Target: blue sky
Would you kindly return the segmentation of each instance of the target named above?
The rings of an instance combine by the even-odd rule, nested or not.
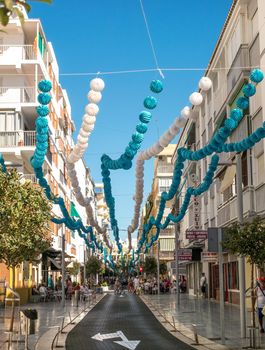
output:
[[[40,18],[48,40],[52,42],[57,58],[61,73],[78,73],[156,68],[143,18],[139,0],[98,0],[62,1],[54,0],[52,5],[40,4],[32,2],[31,18]],[[160,67],[167,68],[201,68],[206,67],[215,45],[232,2],[232,0],[142,0]],[[116,159],[124,151],[138,122],[139,113],[143,108],[143,99],[150,94],[149,86],[152,79],[161,79],[157,72],[122,74],[102,76],[106,85],[100,105],[100,110],[85,158],[95,181],[101,182],[100,165],[100,157],[104,152]],[[147,148],[157,140],[159,134],[164,132],[187,103],[189,95],[197,89],[197,84],[204,71],[183,71],[179,72],[164,72],[164,90],[158,97],[158,106],[153,112],[153,117],[141,149]],[[135,160],[130,170],[112,171],[111,177],[114,195],[116,199],[116,214],[120,229],[126,229],[133,215],[133,197],[135,185]],[[86,96],[89,89],[89,82],[94,76],[60,76],[60,83],[67,90],[72,107],[72,115],[78,131],[81,124],[85,106],[88,102]],[[150,191],[153,174],[153,160],[146,161],[145,184],[145,198]],[[121,230],[121,238],[127,234]]]

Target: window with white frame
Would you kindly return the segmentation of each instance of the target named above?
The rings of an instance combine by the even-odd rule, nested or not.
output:
[[[264,183],[264,153],[263,153],[258,157],[256,159],[256,179],[257,183],[256,184],[257,186],[263,183]]]
[[[165,192],[169,192],[168,191],[172,183],[172,179],[170,178],[159,178],[159,184],[158,182],[159,188],[159,194],[160,194],[165,191]]]
[[[242,42],[241,23],[241,16],[239,16],[234,29],[228,42],[227,47],[227,52],[228,66],[230,67],[232,64],[237,53]]]

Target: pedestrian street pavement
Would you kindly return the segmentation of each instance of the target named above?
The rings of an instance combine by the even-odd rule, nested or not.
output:
[[[220,327],[220,307],[218,302],[214,300],[210,300],[193,296],[186,294],[180,294],[180,304],[178,308],[177,303],[177,299],[176,294],[144,295],[143,296],[144,301],[148,303],[152,310],[160,310],[160,312],[168,321],[173,322],[172,316],[173,315],[177,330],[181,333],[189,336],[194,339],[194,330],[198,333],[200,342],[206,344],[207,340],[200,340],[200,336],[206,338],[211,341],[221,344]],[[242,340],[240,336],[240,311],[239,306],[226,303],[225,306],[225,346],[230,349],[237,350],[244,348],[248,348],[250,344],[249,334],[249,330],[247,327],[247,338]],[[265,349],[265,334],[260,334],[257,328],[256,335],[256,342],[259,346],[260,349]],[[250,313],[247,313],[247,326],[250,325]]]

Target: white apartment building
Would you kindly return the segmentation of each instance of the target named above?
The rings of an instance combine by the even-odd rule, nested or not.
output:
[[[87,222],[87,217],[84,209],[77,203],[71,190],[71,186],[66,167],[66,158],[73,146],[73,133],[75,129],[74,123],[71,117],[71,106],[66,92],[59,83],[59,69],[54,51],[51,43],[47,41],[46,37],[39,19],[27,19],[27,14],[23,26],[17,18],[12,19],[5,29],[6,33],[0,33],[0,151],[3,155],[7,166],[15,168],[27,179],[36,182],[33,170],[30,164],[30,159],[33,154],[36,143],[35,121],[37,117],[36,108],[39,104],[37,100],[38,93],[37,84],[42,79],[46,79],[52,82],[49,122],[49,147],[44,166],[44,173],[54,195],[58,195],[64,198],[68,211],[71,212],[74,205],[85,225]],[[73,261],[84,262],[84,245],[77,233],[72,233],[62,225],[56,225],[51,223],[50,227],[53,238],[53,247],[49,253],[43,255],[42,264],[33,266],[29,269],[22,268],[17,274],[17,287],[24,287],[25,281],[39,282],[43,279],[47,280],[48,271],[60,271],[60,253],[62,245],[63,229],[65,236],[65,251],[68,262]],[[80,179],[82,189],[86,194],[94,196],[94,184],[87,167],[82,159],[77,164],[77,173]],[[0,279],[4,278],[9,279],[9,273],[1,264]],[[54,216],[62,217],[58,206],[54,206],[53,211]],[[23,271],[28,270],[27,275],[23,275]]]
[[[265,11],[265,2],[261,0],[234,0],[204,75],[212,79],[213,83],[211,90],[204,94],[204,103],[192,109],[193,120],[189,119],[183,130],[177,148],[185,146],[195,151],[206,145],[218,128],[222,126],[229,113],[235,106],[235,101],[242,93],[243,84],[247,81],[252,67],[261,67],[264,71],[265,63],[265,29],[264,25]],[[237,198],[235,182],[236,171],[234,166],[223,165],[218,167],[214,182],[208,191],[198,198],[200,206],[200,219],[199,228],[206,230],[210,227],[226,227],[237,220]],[[254,215],[264,215],[265,211],[264,154],[264,140],[258,143],[253,149],[247,151],[242,154],[242,167],[243,207],[245,220]],[[180,224],[181,247],[191,248],[197,257],[194,261],[187,263],[186,268],[189,292],[197,295],[199,291],[199,281],[202,270],[206,273],[208,284],[208,297],[219,299],[218,269],[217,260],[212,258],[201,260],[199,256],[201,251],[208,253],[208,242],[203,240],[192,241],[186,240],[185,233],[187,229],[195,229],[193,199],[187,212]],[[256,95],[250,99],[250,105],[238,127],[227,142],[235,142],[244,138],[261,125],[265,119],[263,113],[265,101],[265,82],[258,85]],[[238,261],[236,257],[224,253],[224,281],[226,302],[239,303]],[[194,184],[194,173],[199,184],[205,175],[211,158],[207,158],[197,162],[185,161],[184,175],[188,178],[183,194],[188,186]],[[235,153],[221,153],[220,158],[221,163],[235,160]],[[249,287],[248,266],[246,272],[246,286]]]

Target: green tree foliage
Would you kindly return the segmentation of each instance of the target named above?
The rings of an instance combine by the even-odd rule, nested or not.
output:
[[[155,274],[157,271],[157,262],[155,258],[156,257],[151,256],[147,256],[143,265],[143,271],[147,274]]]
[[[256,217],[253,221],[245,223],[241,226],[237,223],[228,228],[226,232],[225,239],[223,243],[223,247],[229,252],[246,258],[251,265],[251,289],[253,321],[253,325],[255,328],[255,298],[254,291],[255,287],[254,278],[254,266],[261,267],[265,261],[265,223],[260,217]]]
[[[9,22],[11,16],[14,15],[18,16],[18,17],[23,24],[24,18],[24,17],[23,13],[20,8],[21,6],[24,7],[27,12],[30,12],[31,8],[30,4],[29,6],[29,1],[25,0],[0,0],[0,22],[2,26],[7,26]],[[35,1],[47,3],[52,3],[52,0],[35,0]]]
[[[22,182],[16,171],[12,171],[9,173],[0,172],[0,199],[1,203],[0,210],[0,261],[4,262],[9,267],[15,267],[24,261],[32,261],[38,255],[47,249],[50,245],[51,239],[48,226],[51,216],[51,204],[46,198],[41,188],[28,181]]]
[[[163,263],[160,263],[159,269],[160,267],[160,273],[161,275],[165,275],[167,272],[167,266],[165,262],[161,262]]]
[[[74,263],[73,261],[73,267],[69,268],[68,269],[68,273],[69,271],[70,275],[72,275],[76,277],[78,274],[80,270],[80,263],[79,263],[75,261]]]
[[[101,271],[101,266],[102,264],[100,259],[99,259],[95,256],[90,256],[87,261],[86,264],[86,274],[87,276],[91,274],[94,275],[95,275]]]

